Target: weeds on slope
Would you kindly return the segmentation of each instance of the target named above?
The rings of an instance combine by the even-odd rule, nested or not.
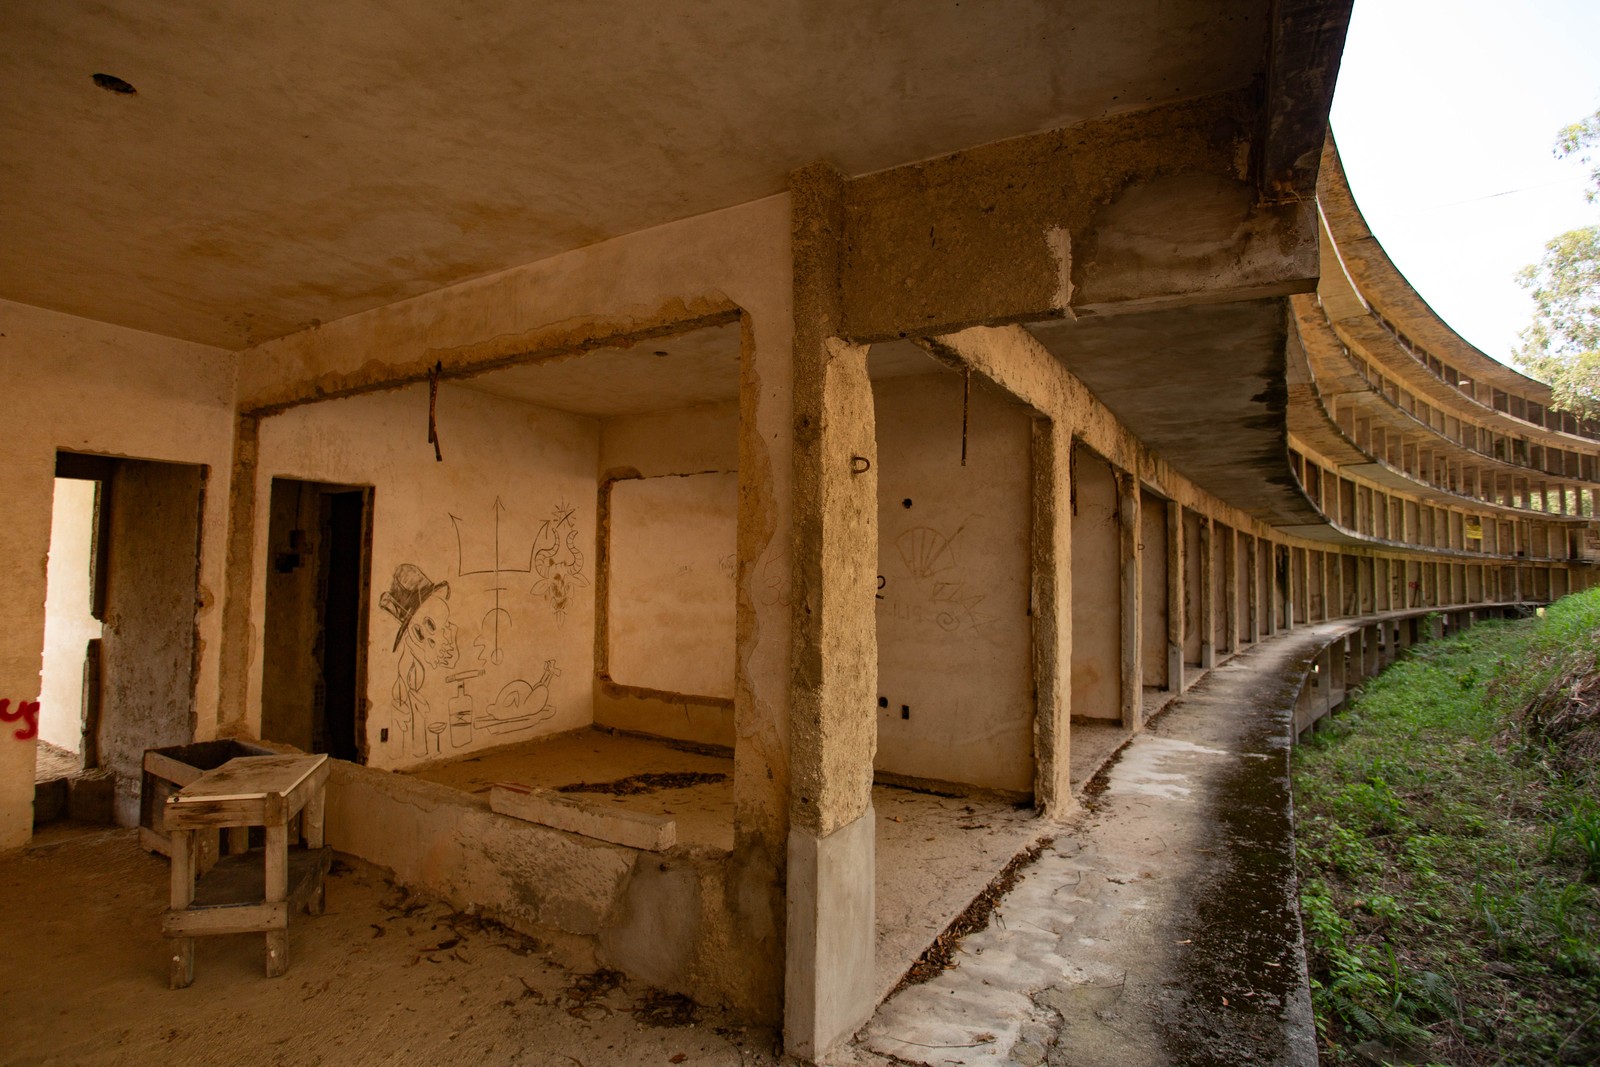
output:
[[[1541,619],[1480,625],[1462,636],[1421,646],[1370,684],[1352,706],[1295,753],[1297,854],[1302,908],[1324,1063],[1585,1064],[1600,1062],[1600,778],[1583,746],[1598,740],[1588,719],[1564,704],[1560,693],[1600,694],[1600,591],[1565,599]]]

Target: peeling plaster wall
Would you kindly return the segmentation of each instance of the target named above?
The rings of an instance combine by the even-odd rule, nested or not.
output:
[[[0,421],[7,427],[6,462],[0,465],[0,492],[7,504],[6,522],[0,524],[0,556],[9,561],[10,589],[0,620],[0,698],[14,703],[39,700],[45,625],[46,583],[56,451],[60,449],[206,465],[210,468],[201,533],[198,676],[196,680],[197,737],[213,737],[217,728],[219,620],[218,601],[223,585],[228,473],[232,463],[234,356],[223,351],[0,300]],[[21,846],[31,833],[35,741],[15,738],[25,723],[0,725],[0,848]]]
[[[272,477],[374,487],[370,596],[368,600],[367,744],[372,767],[400,768],[586,725],[592,721],[593,558],[598,427],[595,420],[548,410],[447,384],[439,388],[437,419],[445,461],[437,462],[426,440],[428,391],[425,385],[298,407],[261,421],[256,500],[268,501]],[[268,524],[264,506],[257,511],[252,633],[251,722],[259,723]]]
[[[877,770],[1027,793],[1033,789],[1033,669],[1029,610],[1031,489],[1031,416],[991,386],[979,381],[972,385],[966,467],[961,465],[963,378],[948,373],[884,379],[873,384],[878,450],[878,572],[882,580],[876,603],[879,693]]]

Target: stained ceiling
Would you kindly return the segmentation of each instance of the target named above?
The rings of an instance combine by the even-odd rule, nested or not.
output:
[[[821,158],[854,175],[1103,115],[1246,85],[1263,75],[1268,0],[834,0],[655,2],[568,0],[282,0],[269,4],[157,4],[127,0],[17,0],[0,6],[0,130],[0,298],[232,349],[637,229],[782,192],[792,169]]]

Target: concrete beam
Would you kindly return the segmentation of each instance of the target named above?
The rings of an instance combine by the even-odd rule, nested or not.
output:
[[[859,343],[948,332],[975,325],[997,325],[1122,311],[1287,295],[1313,289],[1319,272],[1314,201],[1263,204],[1249,172],[1252,153],[1258,149],[1260,111],[1251,92],[1231,92],[1013,139],[861,177],[845,185],[845,245],[841,269],[843,335]]]
[[[1263,197],[1270,201],[1304,201],[1314,199],[1327,114],[1330,108],[1354,0],[1278,0],[1273,5],[1268,57],[1267,98],[1263,113],[1259,181]]]

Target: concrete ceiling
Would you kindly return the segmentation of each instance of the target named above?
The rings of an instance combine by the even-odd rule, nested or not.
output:
[[[1285,385],[1286,311],[1282,300],[1270,299],[1227,304],[1202,305],[1138,315],[1101,317],[1028,326],[1034,336],[1072,371],[1141,440],[1167,460],[1178,473],[1227,502],[1274,526],[1317,524],[1321,519],[1294,483],[1287,462],[1287,391]]]
[[[1248,85],[1265,73],[1269,0],[832,0],[655,2],[562,0],[284,0],[268,4],[155,4],[130,0],[15,0],[0,7],[0,130],[0,297],[233,349],[605,238],[782,191],[793,168],[823,158],[854,175],[1103,115]],[[136,93],[111,92],[90,79],[99,72],[125,80]]]

